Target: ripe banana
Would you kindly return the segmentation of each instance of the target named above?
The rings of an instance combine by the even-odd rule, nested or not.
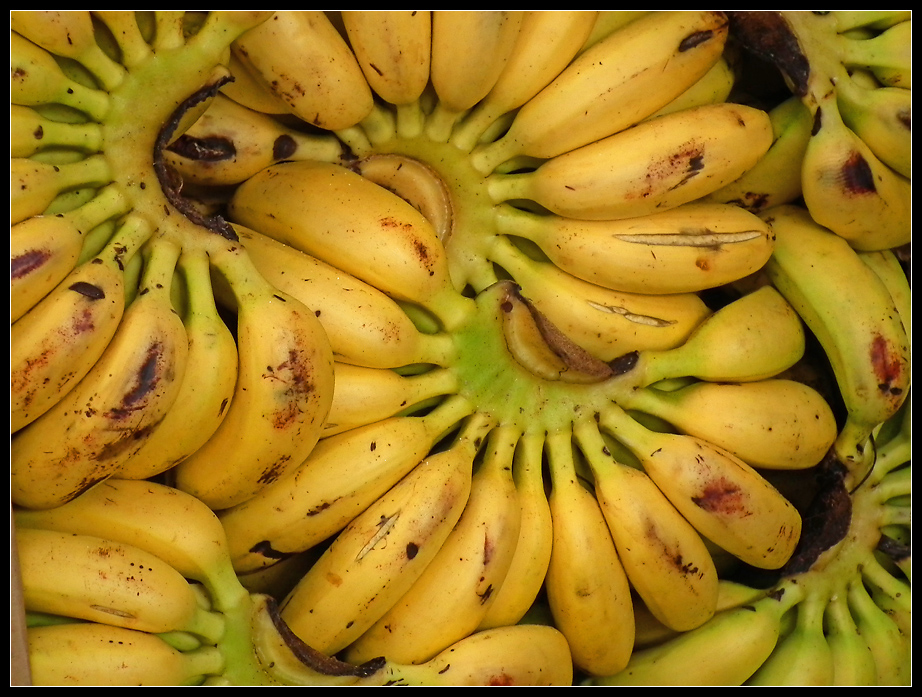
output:
[[[404,595],[433,559],[460,517],[470,493],[473,462],[480,447],[482,438],[492,425],[490,420],[475,413],[446,448],[430,455],[344,528],[330,546],[281,603],[281,617],[301,640],[325,654],[333,655],[352,643]]]
[[[527,254],[506,237],[497,237],[492,248],[491,259],[509,273],[521,289],[522,295],[574,342],[601,360],[610,361],[629,352],[650,349],[663,350],[679,346],[711,311],[698,294],[692,292],[664,294],[648,292],[635,293],[614,290],[577,278],[554,264],[537,260]]]
[[[783,295],[772,286],[762,286],[731,301],[703,320],[683,344],[671,349],[640,351],[631,370],[636,372],[639,387],[645,387],[666,379],[682,377],[692,377],[715,382],[749,382],[774,377],[796,364],[805,353],[806,337],[801,319]]]
[[[448,400],[423,416],[396,416],[321,439],[307,458],[287,476],[273,483],[245,502],[220,512],[232,559],[239,574],[272,565],[281,560],[316,546],[335,535],[425,460],[437,443],[471,412],[471,405],[461,397]]]
[[[263,168],[282,161],[307,159],[334,162],[340,162],[344,155],[343,145],[332,134],[303,132],[285,125],[278,118],[248,108],[219,93],[209,104],[206,111],[166,149],[164,160],[188,183],[207,186],[233,185],[244,181]]]
[[[343,166],[319,162],[293,162],[270,166],[238,186],[228,205],[231,220],[317,257],[398,299],[426,307],[449,327],[468,315],[472,304],[452,287],[446,253],[432,226],[415,208],[395,194]]]
[[[188,343],[185,328],[172,303],[171,288],[176,262],[180,253],[178,247],[164,238],[154,237],[144,251],[145,267],[138,296],[126,309],[110,342],[87,374],[51,408],[16,434],[11,443],[11,481],[13,502],[24,507],[44,508],[60,505],[113,474],[140,448],[174,403],[187,365]]]
[[[735,180],[755,165],[770,147],[773,135],[769,114],[759,109],[739,104],[724,102],[679,111],[646,121],[579,148],[566,151],[542,163],[535,169],[528,171],[490,174],[486,180],[488,194],[495,203],[523,199],[532,201],[560,216],[585,220],[606,220],[639,217],[676,207],[703,197]]]
[[[696,381],[674,390],[664,390],[651,387],[634,391],[621,404],[626,407],[659,417],[681,432],[698,437],[728,450],[751,466],[758,468],[792,470],[813,467],[822,460],[838,435],[836,417],[828,402],[816,389],[803,383],[783,378],[770,378],[752,382],[718,382]]]
[[[229,409],[215,432],[204,445],[171,470],[175,486],[200,498],[215,510],[227,508],[246,500],[302,462],[318,441],[332,399],[333,383],[333,354],[324,330],[311,309],[293,297],[276,288],[262,277],[243,249],[229,248],[222,256],[211,258],[215,269],[224,279],[234,294],[238,353],[238,377]]]
[[[367,367],[380,368],[397,368],[418,363],[446,364],[452,351],[450,338],[443,334],[429,334],[420,331],[400,304],[379,289],[323,260],[283,242],[241,225],[234,225],[236,232],[262,276],[279,289],[298,299],[314,311],[327,336],[336,361]]]
[[[216,516],[202,501],[170,486],[150,481],[117,479],[113,477],[60,506],[44,510],[14,509],[16,530],[39,529],[99,537],[140,548],[160,558],[187,578],[202,584],[217,611],[225,611],[241,602],[242,590],[231,565],[224,530]]]
[[[912,306],[911,289],[907,273],[896,254],[893,250],[877,250],[879,251],[857,252],[862,262],[872,270],[886,287],[896,307],[900,318],[905,328],[907,337],[911,345],[911,318]]]
[[[686,521],[645,472],[615,460],[594,421],[582,420],[574,428],[579,447],[591,470],[596,496],[632,588],[642,600],[646,609],[663,625],[675,631],[687,631],[702,624],[714,615],[718,598],[718,574],[714,561],[704,541],[693,527]]]
[[[772,283],[794,308],[817,338],[829,360],[848,413],[846,421],[834,445],[835,453],[857,479],[861,479],[869,457],[868,439],[873,429],[895,414],[907,397],[910,381],[910,351],[907,333],[893,299],[883,282],[863,263],[855,250],[842,238],[815,221],[806,209],[784,205],[765,213],[776,236],[775,251],[765,270]],[[835,273],[815,273],[819,264],[835,269]]]
[[[736,84],[737,75],[733,62],[727,53],[723,53],[705,74],[683,92],[658,110],[646,118],[649,119],[689,108],[728,101]]]
[[[544,434],[536,431],[525,431],[517,443],[513,461],[513,476],[519,508],[519,534],[505,578],[493,593],[492,600],[483,617],[478,628],[482,630],[518,624],[533,605],[542,588],[549,562],[553,539],[553,528],[550,510],[547,502],[543,472]]]
[[[672,503],[702,535],[723,550],[757,568],[778,569],[788,561],[800,539],[802,524],[800,513],[783,495],[758,472],[722,448],[697,437],[649,430],[612,402],[599,416],[602,428],[633,452],[646,472]]]
[[[102,145],[102,128],[100,124],[92,122],[66,122],[54,120],[33,107],[11,104],[10,111],[10,152],[11,158],[27,158],[54,149],[64,149],[68,151],[75,151],[86,155],[100,152]]]
[[[524,17],[524,11],[460,10],[447,12],[436,12],[432,15],[431,36],[430,80],[437,99],[424,127],[428,138],[436,142],[446,142],[456,121],[485,97],[493,88],[514,52]]]
[[[11,323],[15,322],[57,286],[79,264],[85,243],[90,231],[126,212],[127,203],[120,189],[112,185],[78,208],[68,213],[53,216],[37,215],[11,226],[10,250],[11,296]]]
[[[145,440],[144,444],[112,476],[127,479],[149,479],[165,472],[203,447],[218,429],[226,415],[233,398],[238,376],[238,355],[235,337],[219,313],[212,291],[210,264],[204,251],[193,247],[183,249],[177,264],[185,303],[181,311],[188,342],[187,363],[191,367],[184,372],[176,399],[164,417]],[[208,370],[194,369],[208,365]]]
[[[497,208],[496,221],[499,232],[531,240],[559,267],[575,276],[607,288],[637,294],[671,294],[697,292],[725,284],[752,274],[764,265],[772,251],[773,241],[769,226],[753,214],[739,207],[720,203],[703,203],[691,202],[665,211],[612,220],[585,220],[533,213],[505,204]]]
[[[615,30],[580,54],[558,76],[519,109],[507,132],[501,138],[474,149],[472,158],[475,168],[486,175],[503,163],[519,157],[553,158],[629,128],[667,104],[702,77],[721,56],[727,37],[727,20],[722,12],[690,11],[648,13]]]
[[[243,62],[232,45],[227,58],[227,66],[234,79],[222,86],[220,92],[228,97],[241,106],[260,113],[275,116],[289,114],[288,104],[270,90],[266,83],[247,65]]]
[[[36,528],[22,528],[15,531],[24,601],[27,610],[113,625],[152,633],[185,631],[198,636],[208,643],[217,643],[224,630],[223,616],[202,606],[191,583],[165,561],[139,547],[90,535]]]
[[[201,684],[206,676],[219,674],[224,670],[225,661],[220,649],[215,646],[206,646],[188,651],[177,650],[158,635],[99,623],[81,622],[28,629],[28,648],[32,684],[51,686],[84,686],[88,685],[113,686],[189,686]]]
[[[290,112],[309,124],[331,131],[352,127],[364,119],[373,109],[373,95],[355,56],[344,39],[322,11],[289,10],[276,12],[264,22],[245,32],[234,41],[233,49],[239,59],[262,79],[271,92],[287,104]]]
[[[435,657],[438,653],[476,631],[508,571],[518,537],[520,523],[518,498],[512,475],[512,462],[520,430],[515,426],[498,426],[487,436],[482,459],[475,465],[470,496],[458,522],[424,572],[392,608],[345,650],[344,657],[349,662],[358,664],[382,655],[397,663],[422,663]]]
[[[586,41],[596,22],[598,11],[579,10],[525,11],[511,54],[490,91],[456,124],[451,136],[451,143],[463,151],[470,151],[500,118],[524,105],[563,71]]]
[[[11,226],[46,212],[57,196],[66,192],[89,187],[96,188],[110,184],[113,180],[110,164],[103,154],[92,154],[81,159],[61,164],[40,161],[34,158],[11,158],[11,199],[10,222]]]
[[[596,497],[578,478],[573,451],[572,434],[570,429],[549,433],[547,439],[551,486],[548,498],[553,528],[553,544],[545,584],[548,601],[555,625],[566,637],[570,647],[574,664],[577,668],[592,675],[614,674],[624,668],[631,654],[634,640],[633,604],[627,575]]]

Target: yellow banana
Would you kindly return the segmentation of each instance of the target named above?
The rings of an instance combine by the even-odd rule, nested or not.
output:
[[[28,650],[33,685],[60,686],[85,686],[89,685],[110,686],[183,686],[198,685],[209,675],[221,674],[226,660],[217,646],[206,646],[188,651],[178,651],[156,634],[91,622],[67,624],[30,628],[28,632]]]
[[[799,97],[791,96],[767,111],[772,125],[773,139],[769,148],[759,161],[735,180],[704,197],[705,201],[713,201],[738,205],[756,214],[773,206],[790,203],[798,199],[802,192],[801,170],[807,143],[810,139],[813,122],[810,112]]]
[[[10,152],[11,158],[28,158],[51,149],[62,148],[85,154],[100,152],[102,144],[102,128],[100,124],[92,122],[66,122],[53,120],[33,107],[11,104],[10,111]]]
[[[599,10],[591,31],[579,52],[581,53],[610,34],[632,21],[649,13],[649,11]]]
[[[350,663],[361,663],[380,656],[399,663],[422,663],[434,657],[441,651],[477,630],[509,568],[518,535],[520,522],[518,497],[512,475],[512,461],[520,431],[517,426],[501,426],[493,429],[487,437],[482,459],[475,465],[470,496],[458,522],[436,555],[419,578],[391,609],[345,650],[344,657]]]
[[[361,680],[355,685],[384,686],[559,686],[572,687],[573,676],[572,661],[567,640],[556,628],[538,623],[496,627],[474,633],[450,646],[424,664],[410,665],[387,662],[380,672],[365,680]]]
[[[607,675],[623,670],[632,652],[634,639],[633,603],[627,575],[596,497],[578,478],[575,465],[571,430],[567,429],[549,433],[547,439],[551,486],[548,498],[553,524],[553,544],[545,584],[548,601],[555,625],[567,638],[576,668],[592,675]]]
[[[445,364],[452,351],[450,338],[444,334],[428,334],[420,331],[398,302],[377,288],[319,258],[243,225],[235,225],[236,232],[262,276],[278,288],[299,300],[313,310],[326,333],[336,361],[374,368],[396,368],[418,363]]]
[[[595,422],[583,420],[574,427],[580,450],[588,462],[593,477],[596,497],[603,513],[628,580],[648,611],[662,624],[675,631],[687,631],[702,624],[713,616],[717,605],[719,588],[717,568],[704,540],[657,487],[646,473],[617,461],[613,458]]]
[[[106,538],[112,541],[137,547],[160,558],[184,576],[203,585],[217,610],[224,611],[239,604],[243,592],[231,565],[225,533],[215,514],[200,500],[165,484],[148,481],[110,478],[70,501],[54,508],[42,510],[14,509],[14,519],[17,530],[40,529]]]
[[[533,170],[490,174],[486,180],[488,194],[495,203],[520,199],[532,201],[560,216],[585,220],[607,220],[639,217],[676,207],[703,197],[733,181],[756,164],[769,148],[773,135],[769,114],[759,109],[739,104],[726,102],[687,109],[646,121],[602,139],[546,160]]]
[[[809,212],[800,207],[784,206],[765,213],[776,236],[775,251],[765,270],[772,283],[791,304],[818,340],[829,360],[847,411],[847,417],[834,446],[836,455],[849,467],[852,476],[860,480],[869,463],[868,440],[873,429],[895,414],[906,399],[910,384],[910,350],[908,336],[892,296],[878,276],[865,264],[846,240],[817,223]],[[815,270],[817,262],[835,269],[835,273],[817,274]]]
[[[553,533],[551,514],[547,502],[543,472],[544,434],[536,431],[526,431],[519,439],[513,461],[513,478],[520,510],[519,536],[504,580],[494,592],[492,600],[478,628],[485,629],[518,624],[535,602],[543,586],[551,552]]]
[[[718,382],[696,381],[674,390],[663,390],[651,387],[634,391],[621,402],[622,406],[657,416],[670,424],[680,432],[696,436],[728,450],[751,466],[758,468],[791,470],[811,468],[821,462],[838,435],[837,421],[831,406],[817,390],[803,383],[783,378],[768,378],[752,382]]]
[[[238,186],[229,204],[229,219],[318,257],[397,299],[424,306],[450,327],[471,310],[470,300],[460,295],[453,287],[445,251],[431,223],[415,208],[395,194],[343,166],[319,162],[293,162],[270,166]]]
[[[235,337],[220,315],[213,296],[209,263],[205,252],[190,246],[182,252],[177,264],[186,300],[182,315],[188,341],[188,368],[184,373],[175,402],[138,451],[119,468],[113,476],[126,479],[149,479],[165,472],[194,453],[206,443],[218,429],[226,414],[233,398],[238,376],[238,355]]]
[[[252,110],[219,93],[210,103],[206,111],[165,150],[164,159],[188,183],[209,186],[221,186],[238,184],[264,168],[281,161],[305,159],[338,162],[344,157],[343,144],[330,133],[307,133],[287,126],[271,115]]]
[[[50,409],[16,434],[11,443],[11,481],[13,502],[25,507],[46,508],[66,502],[95,484],[113,475],[143,444],[174,403],[187,364],[188,346],[185,328],[172,303],[170,290],[179,248],[164,238],[154,238],[145,252],[145,267],[138,296],[127,308],[109,344],[87,374]]]
[[[89,87],[69,77],[50,53],[11,29],[10,36],[11,74],[11,104],[37,107],[46,104],[60,104],[84,114],[95,122],[103,122],[110,106],[110,97],[105,91]]]
[[[428,138],[438,142],[447,141],[455,124],[461,116],[483,99],[493,88],[515,50],[518,36],[525,16],[523,11],[459,10],[455,11],[434,11],[432,15],[431,32],[432,40],[430,66],[430,80],[437,99],[424,127]]]
[[[287,104],[290,112],[309,124],[331,131],[352,127],[366,117],[373,108],[373,94],[355,57],[344,39],[322,11],[289,10],[276,12],[264,22],[248,30],[235,40],[233,48],[238,58],[263,80],[272,93]]]
[[[892,298],[904,327],[911,347],[912,306],[911,289],[907,272],[894,250],[887,250],[859,252],[858,255],[862,262],[872,270],[886,287]]]
[[[11,297],[11,323],[15,322],[57,286],[80,263],[85,241],[93,229],[120,216],[127,210],[128,205],[120,188],[113,185],[100,191],[98,195],[71,212],[53,216],[39,215],[28,218],[11,227],[10,249]]]
[[[757,568],[778,569],[788,561],[800,539],[802,524],[800,513],[781,493],[758,472],[730,453],[702,439],[692,436],[649,430],[612,402],[599,417],[603,429],[633,452],[645,471],[677,509],[705,538],[732,555]]]
[[[16,530],[17,544],[25,607],[29,610],[154,633],[185,630],[213,644],[219,640],[224,630],[223,616],[202,606],[191,583],[165,561],[141,548],[95,536],[35,528],[24,528]]]
[[[598,11],[584,10],[533,10],[524,12],[512,52],[492,88],[457,124],[451,135],[451,143],[463,151],[470,151],[500,118],[525,104],[556,77],[574,58],[587,39],[596,22]]]
[[[344,363],[336,363],[333,399],[323,433],[325,437],[398,415],[411,413],[416,410],[424,408],[434,400],[457,394],[459,387],[457,374],[450,369],[438,367],[418,373],[402,374],[394,370],[360,366]]]
[[[877,669],[871,649],[858,632],[855,622],[848,607],[844,587],[841,594],[835,594],[829,599],[824,616],[826,637],[832,657],[833,671],[831,684],[838,686],[875,686],[877,681]]]
[[[847,593],[848,603],[859,634],[866,643],[872,653],[876,667],[876,685],[881,686],[906,686],[911,684],[911,638],[904,634],[895,620],[877,605],[859,577],[849,585]]]
[[[880,82],[887,86],[911,90],[912,50],[912,25],[911,18],[896,23],[867,38],[854,38],[849,35],[840,33],[837,47],[841,62],[847,69],[865,68],[870,70]]]
[[[624,219],[606,220],[585,220],[528,212],[507,204],[497,207],[496,218],[498,230],[508,235],[523,237],[535,243],[559,267],[575,276],[607,288],[638,294],[667,294],[696,292],[728,283],[752,274],[764,265],[772,251],[773,241],[769,226],[753,214],[739,207],[720,203],[691,202],[668,210]]]
[[[629,128],[665,105],[702,77],[721,55],[727,36],[727,20],[722,12],[676,11],[648,13],[615,30],[579,55],[556,78],[522,106],[505,134],[494,142],[484,144],[473,151],[472,161],[479,172],[489,173],[505,162],[519,157],[552,158]]]
[[[276,116],[288,114],[290,110],[286,102],[272,92],[262,78],[255,74],[252,68],[247,65],[238,57],[237,52],[232,45],[228,55],[227,66],[234,78],[222,86],[220,92],[228,97],[243,107],[267,115]]]
[[[280,560],[314,547],[335,535],[425,460],[437,443],[471,412],[471,405],[461,397],[448,400],[423,416],[395,416],[321,439],[307,458],[290,474],[266,487],[249,500],[220,512],[233,563],[240,574],[275,564]]]
[[[882,30],[901,22],[911,19],[911,11],[907,10],[835,10],[830,12],[835,22],[837,32],[842,33],[858,28],[866,28]]]
[[[645,387],[665,379],[681,377],[692,377],[712,381],[755,381],[777,376],[798,362],[805,352],[806,338],[801,319],[782,294],[771,286],[762,286],[732,300],[704,319],[683,344],[668,350],[644,350],[636,354],[631,370],[636,371],[639,386]]]
[[[535,260],[505,237],[497,237],[490,258],[511,275],[525,297],[569,338],[598,358],[609,361],[632,351],[651,349],[669,349],[680,345],[711,311],[698,294],[692,292],[665,294],[623,292],[604,287],[573,276],[554,264]]]
[[[234,295],[239,368],[234,394],[225,417],[211,438],[200,448],[172,469],[177,487],[200,498],[216,510],[232,506],[245,500],[298,465],[313,448],[319,438],[332,399],[333,383],[333,356],[329,342],[319,321],[311,309],[265,280],[242,248],[229,248],[220,256],[211,257],[214,268],[224,278]]]
[[[333,655],[352,643],[404,595],[432,561],[461,515],[470,493],[473,462],[485,434],[493,423],[488,419],[475,414],[450,444],[429,456],[344,528],[330,546],[281,603],[281,617],[300,639],[324,654]]]
[[[721,611],[705,624],[657,645],[635,651],[625,669],[619,673],[593,680],[592,684],[600,686],[644,686],[659,685],[740,686],[753,674],[775,648],[780,635],[783,615],[801,600],[802,590],[795,584],[788,584],[781,589],[753,602]]]
[[[725,52],[705,74],[683,92],[657,111],[646,118],[649,119],[685,109],[699,106],[727,101],[730,97],[736,84],[737,74],[733,63]]]
[[[11,203],[10,222],[11,226],[46,212],[57,196],[68,191],[90,187],[96,188],[112,183],[111,166],[103,154],[92,154],[82,159],[62,164],[54,164],[31,158],[11,158]]]

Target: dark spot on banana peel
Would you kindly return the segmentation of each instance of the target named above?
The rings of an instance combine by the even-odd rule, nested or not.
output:
[[[265,558],[280,561],[295,555],[292,553],[286,553],[275,550],[272,546],[270,541],[264,540],[251,547],[248,551],[251,553],[256,554]]]
[[[893,383],[901,383],[905,378],[905,373],[907,366],[907,361],[899,351],[895,351],[890,343],[885,337],[877,335],[871,343],[870,356],[874,372],[879,381],[878,387],[882,393],[888,393],[895,396],[902,396],[903,388]]]
[[[263,485],[268,485],[278,480],[287,470],[287,464],[290,460],[290,456],[284,456],[265,469],[257,478],[257,482]]]
[[[105,298],[105,293],[103,289],[96,285],[85,282],[77,282],[68,287],[69,289],[93,300],[100,300]]]
[[[730,481],[720,479],[709,482],[701,494],[692,498],[692,502],[697,506],[707,511],[725,515],[732,515],[749,514],[743,503],[743,493],[741,489]]]
[[[10,273],[11,281],[26,276],[31,273],[40,268],[51,258],[50,251],[35,249],[10,259]]]
[[[608,364],[612,371],[612,375],[622,375],[630,371],[637,365],[640,355],[638,351],[632,351],[623,355],[608,362]]]
[[[911,558],[911,545],[900,542],[885,534],[881,534],[876,549],[895,562],[899,562]]]
[[[413,560],[416,557],[420,550],[419,545],[413,542],[409,542],[406,547],[406,553],[407,559]]]
[[[148,347],[145,359],[135,376],[135,381],[131,389],[123,396],[121,403],[106,412],[106,418],[116,421],[124,420],[137,410],[144,408],[144,400],[157,386],[164,375],[161,368],[164,347],[159,341]],[[163,367],[168,370],[168,366]]]
[[[276,139],[273,144],[273,158],[276,160],[285,160],[293,156],[297,150],[297,143],[291,136],[284,134]]]
[[[717,36],[721,36],[724,32],[717,33],[712,30],[705,30],[695,32],[682,39],[678,47],[678,52],[684,52],[700,46],[712,40]]]

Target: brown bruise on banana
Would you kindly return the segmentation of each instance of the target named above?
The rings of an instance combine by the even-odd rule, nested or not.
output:
[[[872,366],[878,378],[878,388],[880,392],[894,398],[895,403],[901,402],[904,392],[901,385],[905,383],[906,377],[905,373],[908,363],[904,354],[898,347],[894,347],[885,337],[879,335],[873,338],[869,351]]]

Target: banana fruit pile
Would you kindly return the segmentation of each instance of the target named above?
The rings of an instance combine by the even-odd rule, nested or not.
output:
[[[911,12],[888,11],[12,11],[11,16],[11,504],[27,681],[49,685],[911,685],[911,287]]]

